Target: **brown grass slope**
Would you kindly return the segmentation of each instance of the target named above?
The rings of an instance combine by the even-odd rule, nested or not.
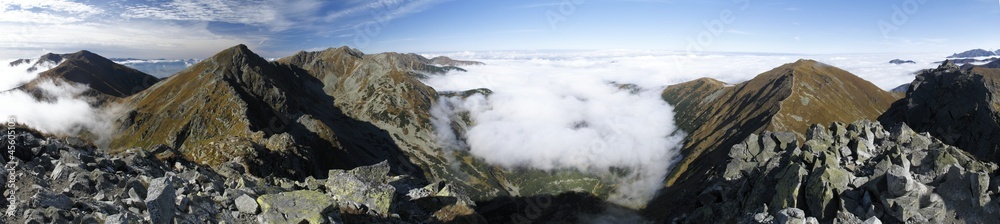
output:
[[[704,181],[721,173],[720,166],[725,164],[724,160],[731,146],[753,133],[784,131],[797,133],[800,142],[804,137],[803,131],[812,123],[848,122],[863,119],[876,119],[896,98],[867,81],[841,69],[811,60],[800,60],[773,69],[743,83],[724,88],[717,80],[702,79],[670,86],[664,92],[663,98],[675,106],[676,120],[680,121],[680,127],[689,133],[682,151],[683,159],[676,165],[666,179],[665,188],[657,198],[648,206],[650,215],[656,218],[663,218],[676,213],[654,210],[666,205],[682,203],[693,198],[684,192],[694,189],[700,189]]]
[[[250,51],[245,45],[239,45],[223,51],[155,85],[146,91],[124,100],[125,110],[119,119],[119,133],[111,142],[111,148],[118,149],[136,147],[151,148],[156,145],[163,144],[179,149],[184,158],[206,165],[215,165],[232,160],[242,160],[254,174],[264,176],[272,174],[296,178],[311,176],[323,177],[329,168],[349,168],[376,163],[391,158],[387,156],[399,151],[393,145],[385,143],[388,135],[371,125],[345,116],[335,107],[332,99],[322,92],[322,83],[300,68],[285,64],[269,62]]]

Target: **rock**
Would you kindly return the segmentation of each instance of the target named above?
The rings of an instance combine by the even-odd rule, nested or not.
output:
[[[805,223],[806,219],[805,213],[803,210],[796,208],[784,208],[786,209],[779,210],[774,217],[774,223],[779,224],[798,224]]]
[[[244,194],[235,199],[235,204],[238,210],[241,212],[249,214],[257,214],[259,210],[259,206],[256,200],[249,196]]]
[[[149,214],[149,220],[154,223],[168,223],[172,221],[175,213],[175,190],[171,183],[171,177],[159,177],[161,178],[156,178],[149,182],[148,193],[145,200],[146,209]]]
[[[324,223],[329,213],[337,213],[334,199],[320,192],[304,190],[274,194],[262,195],[256,200],[262,211],[257,221],[261,223],[299,223],[306,222],[315,224]]]
[[[67,196],[63,194],[54,193],[47,191],[43,190],[38,192],[32,196],[32,201],[36,206],[41,207],[49,207],[61,209],[66,210],[70,209],[73,205],[73,201]]]
[[[846,189],[850,179],[852,179],[851,174],[844,170],[836,167],[821,167],[813,170],[806,185],[806,202],[810,209],[817,218],[824,219],[835,217],[837,207],[834,204],[841,200],[835,196],[839,195]]]
[[[871,217],[863,221],[862,224],[882,224],[881,220],[880,220],[876,217]]]
[[[908,169],[898,165],[893,165],[887,173],[886,177],[887,187],[890,194],[897,197],[902,196],[909,192],[913,190],[915,184],[914,181],[910,175]]]
[[[780,174],[780,178],[776,184],[775,195],[770,204],[772,207],[781,208],[796,207],[800,205],[798,201],[800,193],[800,190],[804,184],[805,180],[805,176],[809,173],[798,164],[791,164],[786,168],[784,172]]]
[[[129,212],[122,212],[122,213],[111,215],[106,216],[104,224],[133,224],[140,223],[139,217]]]
[[[346,172],[339,170],[330,170],[325,186],[331,194],[337,198],[339,202],[352,202],[362,204],[381,215],[388,215],[395,196],[395,187],[385,183],[385,176],[388,171],[388,165],[384,163],[380,163],[372,166],[355,168],[356,169]]]

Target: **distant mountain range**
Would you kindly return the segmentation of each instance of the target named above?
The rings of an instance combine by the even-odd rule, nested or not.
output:
[[[606,202],[630,170],[613,169],[599,175],[568,169],[548,171],[491,165],[464,149],[445,149],[438,143],[430,110],[442,98],[493,94],[488,88],[442,93],[424,84],[420,79],[483,63],[396,53],[369,54],[347,47],[299,53],[275,60],[267,60],[239,44],[200,61],[182,61],[186,67],[161,79],[132,68],[87,51],[49,55],[12,62],[41,72],[39,77],[12,91],[26,91],[43,101],[47,98],[35,85],[49,81],[88,87],[81,96],[95,99],[93,106],[110,108],[114,130],[107,147],[97,147],[85,137],[48,135],[19,124],[14,158],[19,165],[0,176],[23,171],[12,197],[30,202],[16,205],[26,215],[5,217],[7,223],[79,221],[101,223],[173,222],[354,223],[457,223],[582,222],[594,218],[632,212],[657,223],[735,223],[988,222],[1000,219],[998,176],[1000,120],[1000,62],[959,66],[950,62],[918,73],[913,82],[888,92],[849,72],[821,62],[803,59],[777,67],[743,83],[728,84],[707,77],[666,87],[659,97],[673,106],[678,128],[688,134],[681,150],[682,157],[663,182],[660,192],[645,207],[625,207]],[[475,123],[459,114],[449,130],[461,134]],[[2,151],[0,163],[11,158]],[[614,83],[623,89],[638,87]]]
[[[964,52],[958,53],[952,55],[947,57],[948,58],[964,58],[983,57],[987,57],[1000,55],[1000,50],[995,51],[991,51],[983,49],[972,49],[974,50],[969,50]]]
[[[154,76],[159,78],[163,78],[174,74],[191,66],[200,61],[199,59],[147,59],[125,58],[111,58],[109,59],[115,62],[121,64]]]

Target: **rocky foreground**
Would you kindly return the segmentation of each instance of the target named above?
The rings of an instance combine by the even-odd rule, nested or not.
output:
[[[179,151],[163,145],[147,150],[135,148],[113,155],[106,154],[92,145],[78,138],[60,138],[42,135],[27,129],[17,129],[13,161],[5,152],[0,162],[7,164],[0,173],[5,183],[13,177],[11,188],[3,187],[5,197],[14,199],[14,203],[0,202],[4,208],[14,209],[13,216],[4,216],[4,223],[342,223],[436,223],[441,222],[484,223],[485,219],[474,212],[475,203],[460,190],[444,182],[430,183],[408,176],[389,176],[389,166],[386,162],[347,170],[329,170],[328,179],[307,178],[303,182],[280,178],[258,178],[247,174],[245,167],[236,162],[230,162],[211,169],[179,158]],[[0,145],[6,149],[6,141]]]
[[[995,163],[977,161],[969,153],[945,144],[926,133],[916,133],[904,124],[886,129],[878,122],[861,121],[850,124],[834,123],[828,128],[816,124],[808,128],[806,141],[800,147],[794,134],[783,132],[753,135],[730,149],[728,163],[719,179],[713,180],[715,184],[697,193],[698,209],[672,221],[683,223],[954,223],[991,223],[1000,220],[1000,180]]]

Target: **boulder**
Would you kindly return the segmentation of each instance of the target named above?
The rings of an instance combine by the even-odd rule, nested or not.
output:
[[[149,183],[148,193],[145,199],[146,210],[149,212],[149,220],[153,223],[170,223],[173,219],[176,210],[175,205],[175,190],[170,182],[172,182],[171,177],[162,177],[151,180]]]
[[[287,192],[275,194],[269,194],[258,197],[256,201],[260,206],[262,213],[257,217],[257,221],[261,223],[302,223],[304,222],[314,224],[324,223],[331,214],[339,214],[334,199],[327,195],[320,192],[304,190]]]
[[[345,172],[341,170],[330,170],[325,187],[340,203],[356,203],[364,205],[373,211],[381,215],[388,215],[394,199],[396,191],[394,187],[384,182],[389,169],[387,164],[383,162],[372,166],[355,168],[355,169]]]
[[[257,214],[259,210],[259,206],[256,200],[249,196],[244,194],[239,197],[235,199],[235,204],[238,210],[241,212],[249,214]]]

